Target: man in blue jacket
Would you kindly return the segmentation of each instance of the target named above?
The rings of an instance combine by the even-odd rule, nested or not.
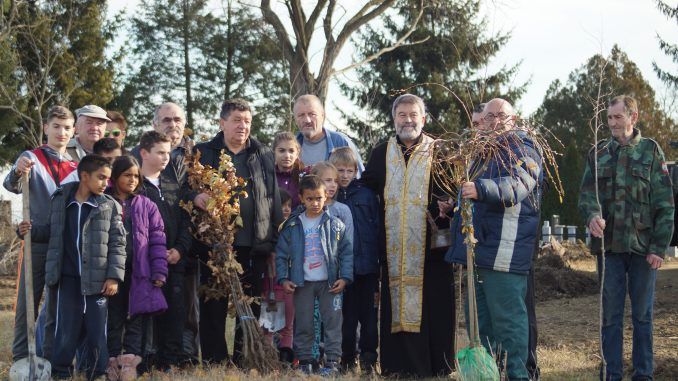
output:
[[[528,380],[528,372],[525,365],[528,357],[528,320],[525,298],[540,213],[540,199],[542,176],[542,157],[526,134],[515,128],[516,116],[511,105],[507,101],[497,98],[487,103],[483,113],[483,130],[487,133],[495,134],[500,147],[499,151],[482,163],[483,168],[479,177],[462,185],[460,197],[473,200],[473,222],[477,243],[475,248],[476,290],[479,329],[481,340],[488,350],[496,351],[498,346],[507,353],[506,367],[509,380]],[[453,229],[457,237],[447,256],[448,261],[466,265],[466,250],[461,233],[460,212],[456,212]]]
[[[323,127],[325,116],[324,108],[321,100],[317,96],[310,94],[300,96],[296,100],[293,109],[294,117],[300,132],[296,137],[301,147],[301,153],[300,158],[304,165],[310,166],[320,161],[324,161],[328,160],[330,155],[335,148],[347,146],[353,150],[358,160],[358,179],[365,168],[362,162],[359,151],[351,139],[344,134],[336,131],[330,131]]]

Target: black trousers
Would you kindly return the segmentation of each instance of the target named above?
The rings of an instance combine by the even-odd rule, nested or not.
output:
[[[228,298],[205,300],[205,296],[200,296],[200,319],[199,326],[201,351],[203,360],[210,363],[219,363],[229,359],[225,328],[228,309]],[[243,269],[241,277],[244,293],[249,296],[260,296],[262,291],[262,278],[266,264],[266,257],[252,257],[250,247],[235,247],[236,257]],[[236,325],[234,343],[233,361],[237,366],[242,358],[242,332],[239,319],[236,319]],[[205,264],[201,263],[200,273],[201,285],[206,285],[212,272]],[[258,304],[252,304],[253,318],[258,319],[260,308]]]
[[[420,329],[420,333],[391,333],[391,308],[389,282],[387,269],[382,268],[381,309],[380,331],[381,335],[380,352],[380,362],[383,376],[390,376],[410,378],[442,376],[450,373],[454,362],[452,345],[454,340],[455,315],[453,273],[451,268],[443,259],[445,251],[429,251],[425,259],[424,272],[422,314]]]
[[[108,358],[106,338],[106,326],[108,302],[106,296],[98,295],[83,296],[80,291],[81,281],[80,277],[62,276],[58,285],[57,294],[56,327],[54,341],[54,348],[51,360],[52,366],[52,373],[55,378],[70,378],[73,374],[73,360],[78,349],[82,347],[82,354],[78,368],[86,373],[87,379],[93,379],[105,373]]]
[[[165,367],[172,365],[179,365],[187,360],[183,347],[183,334],[187,313],[184,303],[184,270],[182,262],[168,266],[168,275],[166,283],[162,288],[165,297],[169,308],[162,314],[155,317],[154,324],[154,334],[157,344],[157,356],[158,366]]]
[[[142,355],[142,345],[143,327],[144,317],[140,315],[128,318],[129,297],[131,278],[131,271],[127,271],[124,282],[119,284],[119,290],[117,294],[109,298],[107,332],[108,350],[110,358],[123,354],[123,348],[125,354]]]
[[[361,359],[372,362],[376,360],[376,356],[378,341],[378,301],[375,300],[379,291],[378,274],[368,274],[366,275],[354,275],[354,282],[345,288],[343,296],[342,354],[342,363],[349,363],[354,361],[356,356],[356,340],[358,323],[360,323],[360,335],[359,346]]]

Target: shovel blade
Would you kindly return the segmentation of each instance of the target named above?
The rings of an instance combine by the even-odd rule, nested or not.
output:
[[[9,374],[9,381],[49,381],[51,374],[51,363],[44,358],[36,357],[34,358],[35,364],[33,378],[30,377],[30,363],[29,358],[24,358],[17,361],[11,366]]]

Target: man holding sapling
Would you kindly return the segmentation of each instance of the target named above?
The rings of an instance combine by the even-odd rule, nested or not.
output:
[[[589,152],[581,186],[579,208],[592,234],[592,251],[598,255],[598,268],[601,275],[603,250],[604,256],[602,344],[606,367],[606,380],[621,380],[623,376],[623,364],[622,360],[624,307],[627,287],[631,302],[633,329],[633,352],[632,356],[633,380],[652,380],[653,366],[653,352],[652,335],[654,291],[657,271],[661,266],[673,232],[674,204],[671,182],[664,155],[658,143],[651,139],[642,137],[640,130],[635,127],[638,117],[637,103],[631,96],[622,95],[611,99],[607,111],[608,124],[612,136],[598,143],[597,147]],[[598,184],[597,190],[595,185],[596,171]]]
[[[237,176],[247,180],[245,190],[248,196],[239,198],[241,226],[236,233],[233,244],[237,260],[242,266],[241,280],[245,293],[249,296],[261,296],[262,279],[267,259],[274,251],[278,236],[277,228],[282,221],[282,212],[278,187],[275,172],[275,160],[273,152],[266,146],[250,135],[252,120],[252,107],[245,99],[236,98],[223,101],[220,116],[220,132],[210,141],[197,144],[194,149],[201,154],[200,163],[218,169],[222,150],[230,156]],[[200,301],[200,342],[203,360],[212,363],[220,363],[229,359],[225,337],[225,325],[228,307],[228,298],[212,299],[201,296]],[[201,284],[208,284],[212,271],[204,264],[207,263],[209,247],[196,241],[195,245],[201,262]],[[243,365],[242,351],[243,347],[243,331],[237,322],[234,341],[233,362],[238,365]],[[195,206],[206,211],[209,197],[206,193],[189,194]],[[259,315],[259,304],[250,305],[257,319]]]
[[[527,305],[525,301],[540,215],[541,185],[543,179],[542,160],[539,150],[525,132],[517,129],[515,123],[517,118],[510,103],[497,97],[486,104],[482,113],[482,121],[477,128],[496,137],[496,149],[485,161],[479,176],[475,180],[464,183],[460,191],[461,197],[473,201],[473,225],[476,239],[475,256],[476,280],[475,284],[479,334],[482,343],[490,353],[498,353],[502,360],[506,358],[505,368],[509,380],[529,380],[527,367],[529,330]],[[455,214],[452,230],[456,236],[445,260],[466,265],[466,248],[461,232],[460,208]]]

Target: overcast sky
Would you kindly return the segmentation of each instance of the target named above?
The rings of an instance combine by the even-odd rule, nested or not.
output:
[[[589,57],[602,52],[607,55],[615,43],[639,66],[644,78],[660,93],[662,85],[652,70],[652,61],[656,60],[660,66],[676,73],[678,68],[669,58],[660,51],[656,37],[657,32],[666,40],[678,42],[678,26],[658,11],[653,0],[571,0],[567,1],[541,0],[502,0],[494,2],[490,1],[486,10],[492,28],[512,32],[512,38],[494,61],[494,65],[522,61],[517,79],[518,84],[531,79],[527,92],[519,104],[524,112],[531,113],[540,105],[550,83],[556,79],[566,80],[569,73],[586,62]],[[678,0],[664,0],[667,4],[673,2],[674,6],[678,6]]]
[[[614,44],[618,44],[640,68],[645,77],[657,91],[661,92],[661,85],[651,67],[652,60],[656,60],[662,66],[676,72],[678,68],[658,49],[657,32],[669,41],[678,41],[678,26],[658,11],[653,0],[487,0],[482,3],[482,13],[487,16],[488,35],[498,31],[511,32],[512,38],[488,66],[489,73],[504,65],[510,66],[522,61],[514,83],[518,84],[530,81],[526,94],[517,106],[525,114],[530,114],[540,105],[550,83],[556,79],[566,80],[568,74],[593,55],[601,52],[607,55]],[[340,97],[336,79],[331,87],[328,105],[329,121],[334,124],[344,125],[333,108],[352,108],[351,103]],[[125,1],[111,0],[109,4],[109,16],[126,7],[130,15],[139,0]],[[342,51],[336,66],[341,67],[351,63],[353,50],[348,46]],[[311,52],[316,61],[320,59],[323,41],[314,38],[311,45]],[[344,0],[338,3],[349,12],[354,11],[365,1],[355,0]],[[272,5],[285,23],[287,11],[279,1],[274,1]],[[221,0],[212,0],[212,7],[221,8]],[[304,4],[310,7],[316,2],[305,0]],[[664,0],[665,2],[678,4],[677,0]],[[319,62],[313,62],[312,67],[319,67]]]
[[[670,21],[657,10],[653,0],[490,0],[483,3],[483,11],[488,17],[487,32],[511,31],[512,38],[488,67],[489,72],[503,65],[510,66],[523,60],[515,82],[520,83],[530,80],[530,84],[522,100],[517,105],[524,115],[532,113],[541,103],[549,84],[556,79],[566,80],[569,73],[581,65],[594,54],[601,53],[608,54],[614,44],[618,44],[639,67],[644,76],[659,94],[663,87],[652,70],[651,64],[654,59],[663,67],[675,73],[678,69],[659,49],[656,37],[657,32],[667,41],[678,41],[678,25]],[[336,126],[342,126],[343,122],[336,111],[336,106],[349,110],[353,106],[346,100],[340,98],[336,83],[330,89],[331,100],[328,104],[328,122]],[[109,17],[126,6],[131,14],[138,1],[113,1],[109,2]],[[338,66],[342,66],[351,62],[352,49],[348,46],[343,52]],[[339,2],[350,11],[363,2],[354,0],[343,0]],[[8,198],[9,194],[2,188],[0,192],[0,198]],[[282,19],[286,13],[283,8],[277,3]],[[664,0],[668,3],[678,6],[678,0]],[[317,50],[322,47],[321,43],[314,41]],[[213,2],[216,8],[221,2],[217,0]],[[15,202],[15,208],[18,212],[19,203]],[[0,174],[3,179],[6,172]]]

